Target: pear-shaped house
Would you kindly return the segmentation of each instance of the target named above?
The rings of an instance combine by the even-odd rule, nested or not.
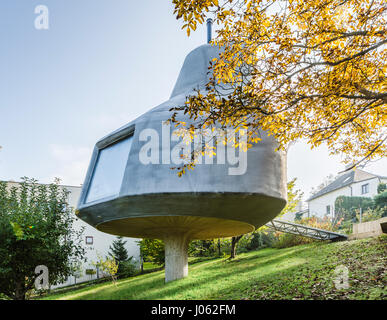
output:
[[[209,239],[234,236],[250,232],[274,218],[282,210],[286,203],[286,153],[275,151],[277,144],[273,138],[262,132],[260,141],[246,152],[238,151],[234,147],[226,146],[220,150],[212,157],[204,156],[194,169],[179,177],[176,170],[171,170],[185,160],[178,156],[186,144],[171,132],[176,128],[165,123],[172,115],[171,108],[184,105],[187,96],[195,94],[194,89],[205,91],[205,86],[209,79],[208,69],[209,61],[218,56],[220,51],[218,47],[205,44],[195,49],[186,57],[170,99],[131,122],[98,141],[95,147],[83,187],[78,210],[79,217],[101,231],[116,235],[141,238],[156,238],[165,240],[166,260],[166,281],[174,280],[186,276],[188,272],[187,257],[188,242],[193,239]],[[180,119],[190,123],[189,116],[179,115]]]

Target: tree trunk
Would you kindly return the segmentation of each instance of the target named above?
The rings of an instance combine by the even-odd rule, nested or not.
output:
[[[221,253],[221,243],[219,238],[218,240],[218,254],[220,257]]]
[[[17,283],[16,281],[15,296],[14,294],[15,300],[25,300],[26,293],[25,289],[25,285],[23,281],[18,281]]]
[[[236,255],[236,249],[238,241],[242,238],[243,235],[239,235],[241,236],[232,237],[232,241],[231,250],[230,259],[234,259]]]

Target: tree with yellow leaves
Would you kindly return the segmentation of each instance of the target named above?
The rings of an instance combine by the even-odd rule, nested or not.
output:
[[[304,138],[312,148],[326,142],[331,154],[344,154],[346,163],[354,163],[387,156],[387,77],[387,31],[386,27],[387,9],[385,0],[268,0],[174,0],[176,19],[182,19],[188,35],[210,15],[219,26],[216,37],[211,43],[224,49],[218,59],[214,59],[211,64],[213,75],[207,86],[207,90],[188,97],[185,105],[174,109],[186,111],[194,122],[192,129],[219,125],[223,127],[248,128],[248,146],[256,142],[259,128],[265,130],[277,139],[281,148],[285,149],[290,142]]]
[[[105,257],[105,259],[97,253],[97,261],[92,263],[94,266],[101,269],[104,272],[110,275],[112,279],[112,281],[116,286],[118,268],[119,266],[115,259],[110,257]]]

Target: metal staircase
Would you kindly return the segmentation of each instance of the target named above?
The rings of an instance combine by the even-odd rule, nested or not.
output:
[[[345,235],[322,229],[315,228],[308,226],[293,223],[286,221],[275,219],[266,224],[266,226],[273,229],[277,231],[303,236],[319,240],[343,241],[348,239],[347,235]]]

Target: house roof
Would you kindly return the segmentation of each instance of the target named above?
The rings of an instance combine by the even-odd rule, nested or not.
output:
[[[325,187],[314,194],[305,201],[309,201],[319,197],[325,194],[352,184],[352,183],[370,179],[375,178],[386,178],[384,177],[369,173],[359,169],[352,169],[352,170],[339,176],[332,182]]]

